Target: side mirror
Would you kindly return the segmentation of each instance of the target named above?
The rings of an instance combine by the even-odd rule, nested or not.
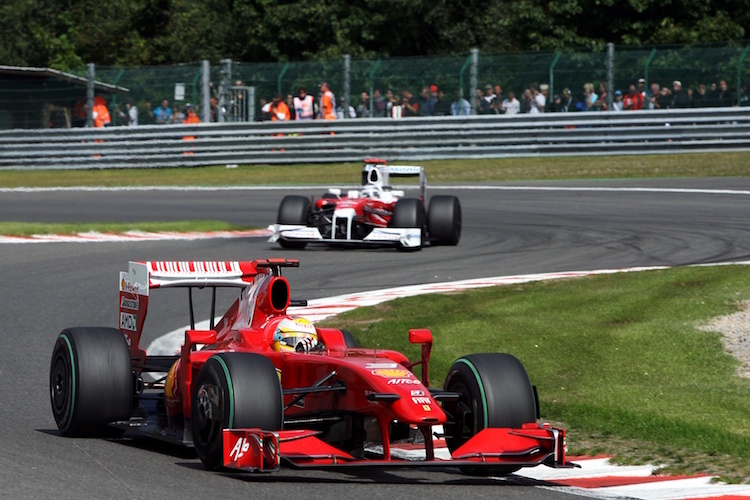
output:
[[[428,329],[411,329],[409,332],[409,341],[414,344],[421,344],[421,360],[411,363],[410,367],[416,366],[418,364],[422,364],[422,383],[427,387],[429,387],[428,368],[431,349],[433,341],[433,337],[431,331]]]
[[[417,344],[433,344],[433,337],[431,331],[428,329],[410,329],[409,332],[409,339],[410,343]]]

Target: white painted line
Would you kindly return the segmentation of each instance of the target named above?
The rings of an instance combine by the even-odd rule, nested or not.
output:
[[[127,242],[140,241],[173,241],[177,240],[182,241],[219,238],[267,237],[272,233],[264,228],[255,230],[235,231],[187,232],[153,232],[131,231],[120,233],[110,233],[90,232],[67,235],[58,235],[54,234],[23,236],[0,236],[0,244],[54,243],[58,242],[75,243]]]
[[[48,187],[30,187],[0,188],[0,193],[72,192],[129,192],[170,191],[180,192],[221,191],[275,191],[326,190],[333,186],[343,189],[360,189],[361,185],[340,185],[336,186],[324,185],[268,186],[256,185],[254,186],[124,186],[120,187],[98,186]],[[429,185],[428,190],[467,190],[500,191],[605,192],[675,193],[690,194],[750,195],[750,190],[740,189],[669,188],[649,187],[578,186],[524,186],[502,185]],[[404,185],[398,185],[398,189],[418,189],[418,186]]]

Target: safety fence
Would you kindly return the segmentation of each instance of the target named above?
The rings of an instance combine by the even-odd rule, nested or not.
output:
[[[0,168],[36,169],[130,168],[201,166],[240,164],[284,164],[359,161],[367,157],[381,157],[390,160],[422,160],[456,158],[489,158],[542,156],[651,154],[696,151],[750,150],[750,108],[716,108],[695,110],[541,114],[537,115],[448,117],[292,122],[237,123],[158,126],[0,131]]]
[[[93,73],[86,67],[74,70],[65,78],[13,75],[4,78],[0,68],[0,129],[65,127],[86,125],[87,86],[76,79],[94,78],[98,86],[97,95],[106,99],[113,125],[126,125],[131,110],[137,111],[139,125],[154,124],[154,111],[165,99],[179,122],[189,103],[197,109],[202,121],[252,121],[259,117],[262,106],[277,94],[286,97],[296,95],[301,86],[315,96],[321,81],[328,82],[339,103],[348,103],[350,107],[368,106],[363,93],[372,96],[376,89],[385,95],[390,88],[398,96],[401,89],[408,89],[419,99],[423,87],[435,85],[453,102],[456,90],[473,105],[476,89],[500,84],[505,94],[513,90],[518,98],[531,83],[549,84],[549,101],[568,88],[575,99],[583,100],[583,85],[606,83],[611,97],[617,89],[626,92],[630,84],[644,78],[647,92],[652,82],[671,90],[673,81],[680,80],[683,88],[698,94],[705,86],[706,98],[695,99],[696,105],[717,105],[715,96],[721,94],[723,103],[750,104],[745,83],[750,81],[750,42],[727,44],[702,44],[645,47],[608,45],[601,50],[582,51],[493,53],[474,51],[453,56],[407,57],[368,59],[344,58],[320,61],[250,63],[230,60],[147,67],[96,67]],[[722,81],[726,82],[727,91],[720,91]],[[6,70],[22,73],[22,67]],[[93,93],[94,81],[88,84]]]

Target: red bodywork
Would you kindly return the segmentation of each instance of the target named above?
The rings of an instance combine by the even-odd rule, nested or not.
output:
[[[284,422],[298,422],[321,415],[342,414],[362,415],[374,422],[381,437],[382,452],[379,459],[357,457],[325,441],[316,428],[272,429],[224,429],[223,434],[223,453],[225,467],[249,470],[272,470],[278,468],[282,459],[298,467],[329,467],[373,465],[404,466],[460,465],[529,466],[543,464],[565,466],[564,431],[530,421],[519,429],[495,428],[484,429],[453,452],[450,459],[435,458],[434,427],[446,423],[446,414],[429,387],[428,370],[432,336],[428,329],[409,330],[410,341],[423,347],[421,358],[413,362],[394,350],[347,348],[342,331],[330,328],[317,328],[318,337],[326,349],[307,353],[275,351],[272,346],[276,325],[286,317],[290,305],[289,282],[279,274],[282,267],[296,267],[299,262],[286,259],[270,259],[247,262],[131,262],[128,273],[120,273],[120,329],[128,341],[135,371],[149,362],[139,342],[147,310],[150,290],[167,287],[208,287],[231,286],[242,288],[241,295],[211,330],[187,330],[179,358],[172,368],[165,384],[165,401],[170,422],[182,421],[191,415],[191,396],[198,371],[210,357],[219,352],[236,351],[259,353],[269,358],[276,367],[284,394]],[[425,439],[423,460],[415,461],[393,458],[391,452],[391,427],[395,421],[421,433]],[[345,386],[345,390],[307,393],[300,399],[300,388],[316,387],[325,378]],[[419,377],[412,371],[419,366]]]

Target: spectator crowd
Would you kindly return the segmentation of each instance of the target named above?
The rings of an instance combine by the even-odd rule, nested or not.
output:
[[[738,106],[738,100],[724,79],[714,83],[683,87],[682,82],[676,80],[667,85],[651,82],[641,78],[624,89],[615,89],[610,102],[606,83],[585,83],[578,93],[566,88],[550,97],[550,85],[532,82],[518,93],[510,89],[505,92],[501,84],[490,84],[476,89],[472,103],[464,97],[459,89],[454,90],[449,97],[444,90],[433,84],[423,86],[417,96],[408,87],[398,91],[375,88],[371,94],[364,90],[355,98],[357,103],[347,103],[336,96],[327,82],[320,83],[315,96],[302,86],[296,94],[276,95],[270,99],[260,98],[254,119],[258,121],[277,121],[385,117],[399,118],[441,116],[494,115],[536,114],[554,112],[583,112],[673,109]],[[123,110],[116,108],[117,123],[133,126],[146,123],[157,124],[192,124],[201,122],[198,106],[191,104],[171,105],[165,98],[159,105],[153,108],[150,102],[145,103],[145,113],[140,112],[134,101],[129,100]],[[210,97],[210,121],[219,122],[219,106],[217,97]],[[741,85],[739,106],[749,106],[750,102],[747,92],[748,82]],[[106,120],[95,120],[95,126],[106,126],[110,125],[108,114]],[[103,115],[95,110],[94,117]]]

